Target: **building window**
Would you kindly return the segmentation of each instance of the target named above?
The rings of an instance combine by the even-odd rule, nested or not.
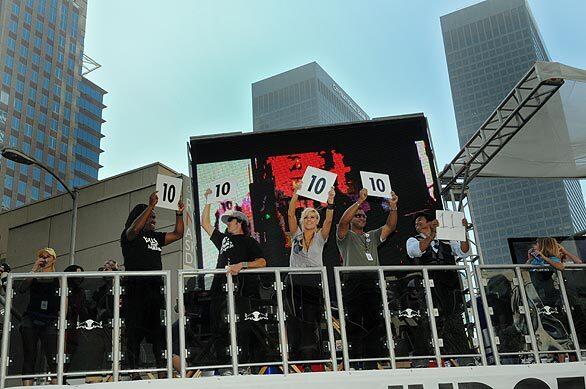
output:
[[[13,186],[13,177],[9,175],[6,175],[5,178],[4,183],[4,187],[10,190],[12,190]]]
[[[9,209],[11,204],[11,200],[10,196],[6,195],[3,196],[2,207],[5,209]]]

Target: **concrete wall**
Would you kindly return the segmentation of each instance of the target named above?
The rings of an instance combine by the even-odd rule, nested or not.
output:
[[[155,189],[156,177],[160,173],[176,177],[180,174],[158,163],[156,163],[80,188],[78,200],[78,215],[76,239],[76,262],[86,270],[96,270],[107,259],[115,259],[123,263],[119,239],[127,217],[131,209],[138,203],[148,203],[149,196]],[[31,269],[37,249],[49,246],[55,249],[58,256],[57,270],[63,270],[69,263],[69,250],[72,200],[68,194],[53,197],[2,213],[0,213],[0,262],[7,261],[15,272],[27,272]],[[162,249],[164,270],[175,270],[182,267],[182,240]],[[157,231],[172,231],[175,223],[174,211],[157,208]]]

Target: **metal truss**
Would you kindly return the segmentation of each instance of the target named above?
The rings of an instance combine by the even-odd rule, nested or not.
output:
[[[542,80],[535,64],[517,84],[450,163],[444,169],[439,175],[442,197],[451,201],[453,210],[462,211],[464,206],[463,200],[466,198],[468,185],[481,171],[558,90],[564,83],[563,78],[553,78]]]
[[[97,69],[101,67],[102,66],[90,57],[85,54],[83,54],[82,63],[82,75],[84,76]]]

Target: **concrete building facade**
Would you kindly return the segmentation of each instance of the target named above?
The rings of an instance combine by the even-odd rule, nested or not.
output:
[[[441,17],[441,25],[460,145],[463,146],[489,116],[508,93],[536,61],[549,61],[549,56],[526,0],[487,0]],[[470,186],[470,202],[483,258],[486,263],[506,263],[510,260],[507,238],[512,237],[569,235],[586,227],[586,209],[579,182],[574,180],[520,179],[476,179]]]
[[[369,120],[369,116],[358,105],[315,61],[274,76],[262,80],[252,84],[253,114],[253,131],[261,131],[357,121]]]
[[[90,184],[80,188],[79,192],[75,258],[76,264],[80,265],[86,270],[96,270],[106,259],[114,259],[123,264],[120,242],[121,233],[130,210],[138,203],[148,203],[149,195],[155,190],[157,174],[162,174],[184,178],[184,182],[189,183],[188,178],[161,164],[156,163]],[[68,194],[63,194],[0,213],[0,263],[7,261],[15,272],[28,272],[32,267],[37,250],[44,247],[53,247],[58,255],[58,271],[63,270],[69,263],[69,250],[72,200]],[[183,268],[184,239],[163,248],[163,265],[165,270],[174,270]],[[175,211],[157,208],[157,231],[172,231],[175,223]]]

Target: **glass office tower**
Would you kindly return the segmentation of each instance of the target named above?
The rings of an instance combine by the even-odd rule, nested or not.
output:
[[[488,0],[441,17],[441,25],[460,144],[462,147],[489,116],[508,93],[536,61],[549,61],[549,56],[526,0]],[[470,186],[470,203],[485,263],[509,263],[510,259],[507,238],[513,237],[569,235],[577,231],[586,229],[586,209],[578,180],[524,179],[493,179],[477,178]]]
[[[87,0],[0,0],[0,70],[2,77],[0,88],[0,141],[3,145],[18,149],[44,163],[62,179],[70,185],[79,185],[97,180],[98,176],[102,119],[102,97],[106,92],[82,76],[82,70]],[[15,164],[2,158],[0,162],[0,192],[2,196],[2,209],[19,206],[29,201],[48,197],[64,189],[48,174],[36,167]]]

